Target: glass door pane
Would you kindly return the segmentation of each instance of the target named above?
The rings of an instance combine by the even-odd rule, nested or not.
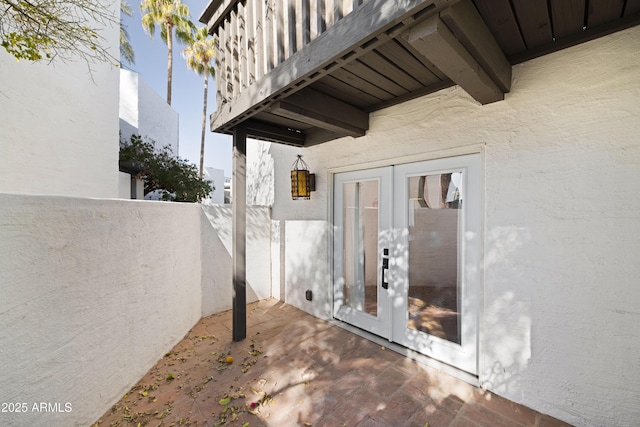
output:
[[[458,266],[460,210],[462,203],[461,188],[462,172],[454,172],[410,177],[407,181],[408,187],[408,250],[408,282],[407,327],[455,343],[460,344],[460,316]]]
[[[364,182],[349,182],[344,184],[343,222],[344,226],[343,257],[344,273],[344,303],[352,308],[372,315],[377,316],[378,297],[377,282],[378,247],[378,181],[366,181]]]

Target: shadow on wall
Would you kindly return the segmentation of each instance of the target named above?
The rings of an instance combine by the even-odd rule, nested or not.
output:
[[[531,356],[531,324],[530,301],[527,301],[527,292],[521,288],[528,283],[525,273],[526,266],[518,251],[532,239],[528,228],[512,226],[489,228],[486,237],[486,248],[484,265],[486,282],[492,286],[485,286],[483,322],[480,326],[480,350],[481,354],[480,381],[483,387],[517,401],[526,399],[523,395],[522,372],[527,369]]]
[[[329,293],[331,278],[329,270],[329,260],[328,233],[329,227],[326,221],[284,221],[285,249],[284,261],[285,265],[285,298],[286,302],[320,318],[327,319],[331,317],[331,297]],[[305,290],[312,290],[314,301],[310,302],[305,299]]]
[[[215,205],[202,205],[202,315],[206,316],[226,310],[231,308],[233,291],[232,274],[232,210],[231,206]],[[269,208],[261,207],[248,207],[247,212],[247,258],[247,303],[271,297],[270,264],[270,215]]]

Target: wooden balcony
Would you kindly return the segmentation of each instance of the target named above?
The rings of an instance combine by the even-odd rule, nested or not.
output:
[[[242,125],[251,137],[302,146],[312,145],[345,136],[359,137],[367,132],[370,112],[457,84],[481,104],[502,100],[510,88],[513,64],[640,23],[640,0],[472,0],[212,0],[200,19],[215,39],[216,55],[217,111],[211,116],[211,130],[231,134],[236,126]]]

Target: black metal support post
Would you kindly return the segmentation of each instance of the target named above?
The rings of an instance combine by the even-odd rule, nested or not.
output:
[[[234,128],[233,139],[233,167],[232,198],[233,234],[232,238],[233,264],[233,291],[232,314],[232,329],[233,341],[242,341],[246,336],[246,141],[247,135],[246,128],[242,125]]]

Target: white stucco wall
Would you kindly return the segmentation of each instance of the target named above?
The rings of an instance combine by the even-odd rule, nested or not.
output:
[[[0,49],[0,165],[0,193],[55,195],[114,198],[118,196],[118,92],[119,68],[103,63],[91,64],[91,75],[86,63],[81,60],[66,63],[56,62],[52,64],[23,61],[18,62],[4,50]],[[116,59],[119,55],[119,28],[117,22],[102,32],[110,52]],[[115,17],[119,17],[119,2],[114,2],[111,8]]]
[[[640,266],[640,196],[637,190],[640,176],[640,28],[636,27],[513,67],[513,89],[502,102],[481,106],[457,86],[371,114],[370,129],[364,138],[345,138],[303,150],[274,145],[269,148],[269,162],[274,162],[275,184],[274,222],[285,223],[286,245],[291,245],[293,232],[300,234],[304,220],[317,227],[314,236],[304,233],[307,241],[318,241],[318,254],[330,248],[329,237],[321,244],[330,220],[330,169],[382,165],[475,152],[484,153],[484,299],[480,324],[480,383],[491,391],[571,423],[584,426],[634,425],[640,417],[640,315],[638,310]],[[284,250],[286,300],[309,312],[330,316],[325,300],[309,303],[300,298],[307,286],[298,282],[296,274],[302,264],[305,277],[321,277],[329,268],[329,260],[308,251]],[[317,176],[317,190],[310,201],[290,200],[288,170],[299,151]]]
[[[202,205],[202,301],[202,315],[206,316],[226,310],[231,309],[233,292],[232,271],[232,207],[228,205]],[[266,207],[252,206],[247,208],[246,255],[246,286],[247,302],[252,302],[272,296],[271,283],[271,274],[270,209]]]
[[[133,133],[153,140],[158,148],[169,146],[175,155],[179,155],[179,117],[176,111],[136,73],[128,70],[120,70],[120,92],[119,110],[121,139],[128,140]]]
[[[201,317],[201,211],[199,205],[173,203],[7,195],[0,195],[0,377],[0,402],[23,402],[28,404],[28,413],[0,413],[0,426],[87,426],[94,422],[156,363]],[[72,412],[38,413],[31,410],[35,402],[59,403],[64,411],[68,402]]]

